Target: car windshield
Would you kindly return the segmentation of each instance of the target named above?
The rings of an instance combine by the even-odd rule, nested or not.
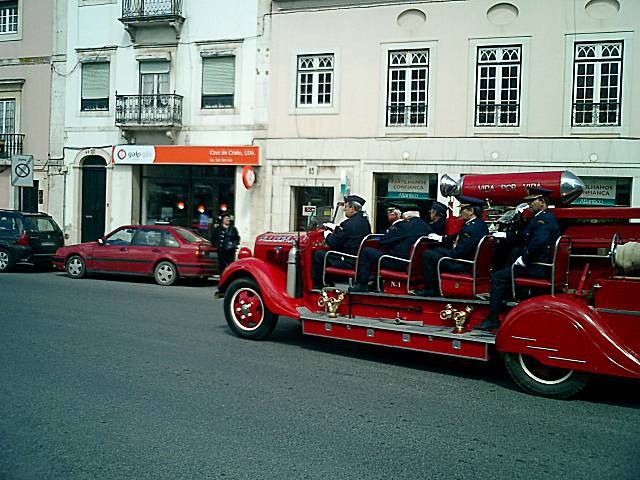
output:
[[[175,231],[182,239],[188,243],[195,243],[199,242],[208,241],[204,238],[186,229],[182,228],[176,228]]]
[[[44,217],[34,217],[26,216],[22,219],[26,230],[32,232],[52,232],[56,230],[54,225],[50,218]]]

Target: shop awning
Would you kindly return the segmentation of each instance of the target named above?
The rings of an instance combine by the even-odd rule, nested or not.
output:
[[[135,165],[150,164],[195,165],[259,165],[259,146],[164,146],[142,145],[115,145],[112,152],[112,163],[117,164]]]

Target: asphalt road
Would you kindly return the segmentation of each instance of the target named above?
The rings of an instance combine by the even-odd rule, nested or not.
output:
[[[640,382],[615,379],[598,379],[578,398],[567,402],[527,396],[516,388],[498,362],[485,364],[302,336],[298,322],[283,318],[270,340],[256,343],[233,337],[222,316],[222,301],[214,298],[215,284],[160,287],[147,280],[100,278],[72,280],[59,273],[23,271],[0,276],[0,479],[507,479],[640,479]]]

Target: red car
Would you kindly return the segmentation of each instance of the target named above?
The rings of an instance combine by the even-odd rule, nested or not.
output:
[[[219,273],[217,254],[216,250],[208,240],[182,227],[165,225],[136,225],[120,227],[97,241],[67,246],[58,249],[53,259],[54,268],[60,271],[66,271],[71,278],[80,278],[89,273],[115,273],[135,275],[152,276],[159,285],[170,286],[180,277],[205,278]]]

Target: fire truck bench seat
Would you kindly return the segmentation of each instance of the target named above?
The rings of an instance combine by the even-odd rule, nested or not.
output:
[[[480,298],[489,294],[490,284],[490,276],[492,269],[495,240],[490,234],[481,239],[476,249],[474,260],[455,259],[450,257],[444,257],[440,259],[437,266],[440,291],[443,297],[460,298]],[[459,262],[468,265],[470,273],[455,273],[441,272],[441,265],[444,260]]]
[[[355,281],[360,255],[365,246],[371,246],[379,249],[383,249],[379,243],[379,238],[383,235],[379,234],[369,234],[363,238],[358,248],[357,255],[353,255],[331,250],[326,253],[324,260],[322,282],[324,286],[328,286],[327,279],[328,276],[347,279],[350,285],[355,282]],[[338,256],[353,259],[354,264],[354,268],[344,268],[327,265],[327,259],[331,256]]]
[[[405,259],[388,255],[383,255],[378,262],[378,266],[377,287],[379,291],[383,292],[383,281],[402,283],[406,285],[406,290],[402,293],[409,293],[412,286],[423,281],[424,277],[421,257],[423,252],[438,242],[429,239],[424,235],[415,241],[410,250],[409,255],[409,259]],[[401,270],[395,270],[388,268],[384,268],[383,263],[385,259],[394,259],[405,264],[405,268]]]
[[[524,277],[520,276],[516,277],[513,275],[514,269],[512,265],[512,292],[515,300],[517,287],[526,287],[544,289],[548,289],[551,295],[555,295],[557,291],[564,292],[568,286],[570,257],[571,251],[571,239],[567,236],[560,236],[555,243],[552,254],[552,263],[536,263],[534,264],[549,268],[549,278]]]

